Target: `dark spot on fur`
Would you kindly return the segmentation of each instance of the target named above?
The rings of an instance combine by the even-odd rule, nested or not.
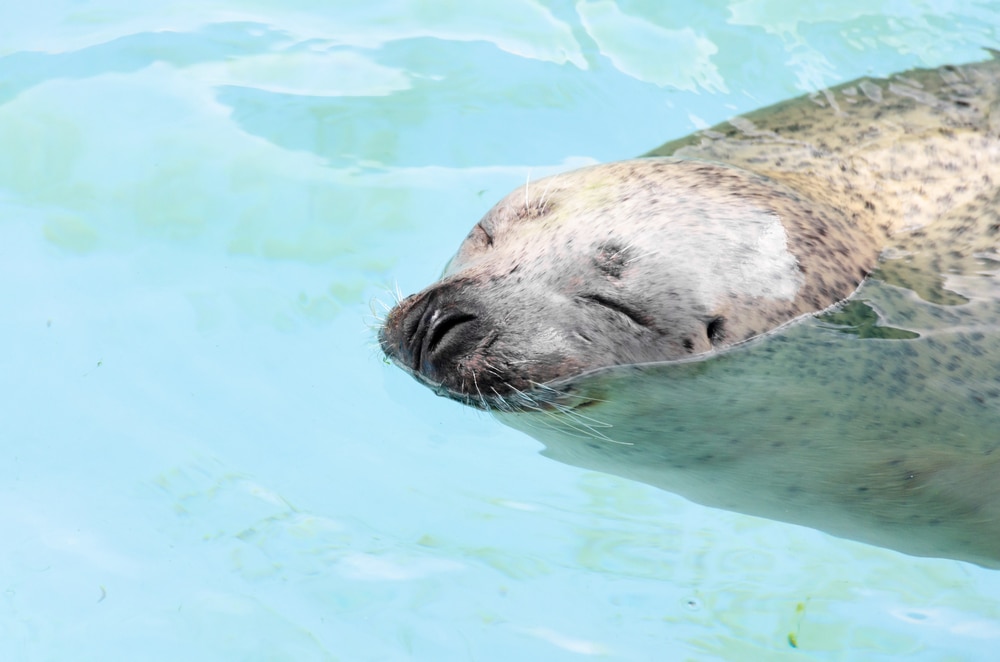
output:
[[[594,265],[608,277],[616,279],[620,278],[629,261],[629,255],[630,251],[622,245],[614,241],[608,241],[598,247],[598,251],[594,259]]]

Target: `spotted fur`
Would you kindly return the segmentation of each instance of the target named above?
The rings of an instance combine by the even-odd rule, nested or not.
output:
[[[379,338],[388,356],[438,393],[484,409],[546,442],[548,454],[563,461],[636,478],[711,505],[794,522],[920,555],[947,556],[1000,567],[1000,147],[1000,62],[912,71],[885,79],[864,79],[769,107],[659,147],[644,158],[584,168],[517,189],[486,214],[460,248],[439,282],[399,303],[387,316]],[[817,316],[853,297],[878,320],[894,319],[903,329],[894,340],[851,341]]]

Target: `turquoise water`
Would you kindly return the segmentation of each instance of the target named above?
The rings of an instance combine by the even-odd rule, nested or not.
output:
[[[1000,636],[1000,574],[955,561],[917,559],[796,527],[699,507],[650,487],[560,464],[540,456],[538,442],[434,395],[379,359],[369,301],[416,290],[433,280],[469,228],[498,198],[527,179],[597,161],[629,157],[730,115],[860,75],[983,58],[979,46],[1000,47],[1000,5],[988,2],[644,2],[367,3],[327,2],[50,2],[0,8],[0,299],[3,303],[0,420],[0,660],[523,660],[992,659]]]

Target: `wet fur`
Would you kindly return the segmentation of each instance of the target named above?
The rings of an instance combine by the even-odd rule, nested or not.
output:
[[[635,478],[714,506],[794,522],[915,554],[958,558],[1000,567],[1000,292],[996,286],[1000,256],[1000,64],[988,62],[915,71],[885,79],[864,79],[770,107],[662,146],[641,159],[566,174],[513,192],[478,223],[437,285],[404,301],[388,315],[381,336],[383,349],[397,359],[401,320],[436,287],[465,296],[505,338],[489,337],[443,378],[414,365],[402,366],[443,395],[498,413],[502,420],[545,441],[548,454],[566,462]],[[793,256],[803,279],[793,298],[772,296],[705,298],[672,281],[672,264],[700,266],[697,244],[652,243],[657,218],[668,213],[677,238],[705,237],[704,208],[714,204],[780,218]],[[879,268],[879,279],[866,286],[923,334],[920,341],[862,345],[784,342],[803,333],[819,334],[815,320],[782,330],[851,296],[868,273]],[[585,300],[583,319],[547,300],[524,296],[542,287],[571,289],[597,281],[606,292],[636,281],[644,284],[628,303]],[[956,310],[905,302],[879,282],[895,283],[929,298],[946,291],[940,274],[961,274],[967,289]],[[659,359],[645,341],[629,346],[624,336],[648,325],[659,332],[662,367],[607,368]],[[554,331],[552,342],[576,347],[549,360],[539,348],[538,318],[571,327]],[[616,321],[586,326],[595,301]],[[947,321],[943,328],[911,322],[922,315]],[[664,188],[672,193],[662,212],[651,214]],[[952,422],[942,427],[923,415],[932,410]],[[741,343],[770,335],[740,353]],[[783,279],[763,287],[783,292]],[[583,215],[600,221],[568,224]],[[607,180],[619,186],[603,195]],[[987,285],[968,277],[984,273]]]

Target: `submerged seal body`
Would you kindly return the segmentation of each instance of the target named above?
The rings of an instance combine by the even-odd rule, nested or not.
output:
[[[1000,344],[995,326],[963,340],[977,359],[943,380],[933,360],[948,353],[927,326],[904,339],[838,347],[806,340],[799,345],[784,342],[805,327],[819,333],[813,316],[850,299],[874,269],[908,275],[898,282],[919,293],[939,286],[944,272],[987,274],[1000,258],[1000,135],[1000,63],[993,61],[909,72],[889,79],[866,79],[773,106],[663,146],[640,159],[594,166],[539,181],[509,194],[475,226],[437,283],[397,304],[380,330],[380,344],[392,360],[440,394],[490,411],[547,443],[547,453],[568,462],[637,478],[711,505],[798,523],[917,554],[960,558],[1000,566],[1000,418]],[[905,411],[909,403],[956,412],[963,397],[979,403],[978,417],[960,433],[903,417],[879,415],[879,405]],[[988,289],[971,308],[980,320],[992,320],[1000,293]],[[908,370],[876,378],[856,367],[894,360]],[[864,401],[830,393],[861,381]],[[994,385],[977,371],[997,358]],[[910,266],[892,271],[889,258],[902,256]],[[818,346],[840,357],[827,363]],[[962,387],[926,388],[943,381]],[[821,414],[835,410],[835,424]]]

